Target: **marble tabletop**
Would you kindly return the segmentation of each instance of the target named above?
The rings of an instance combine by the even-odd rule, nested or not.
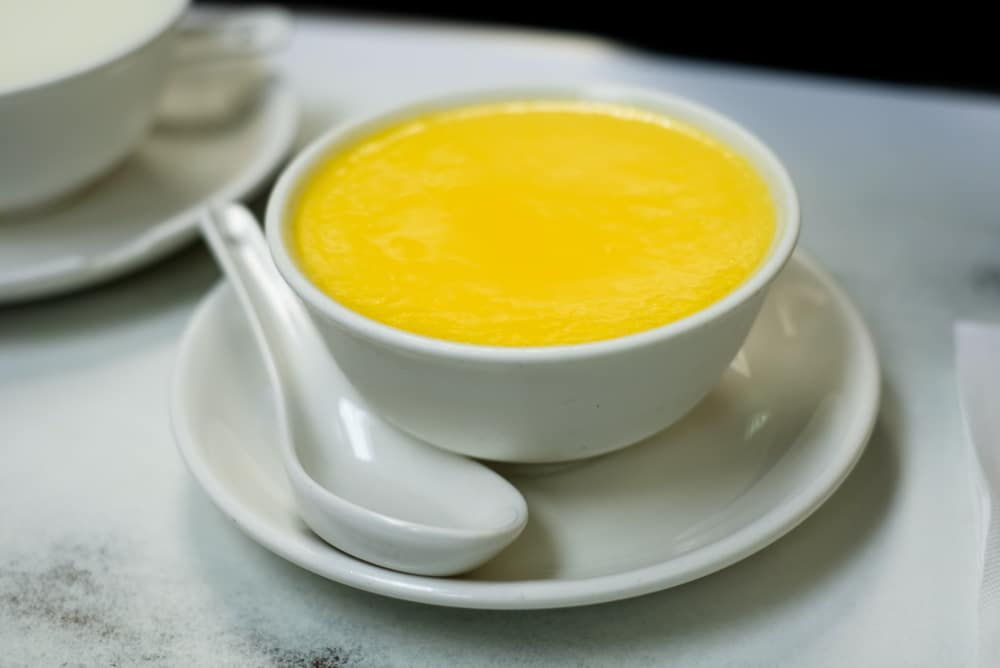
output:
[[[873,330],[883,365],[883,403],[874,436],[857,469],[828,503],[787,537],[747,560],[699,581],[638,599],[577,609],[528,612],[487,612],[437,608],[381,598],[323,580],[281,560],[245,537],[199,490],[175,451],[167,410],[167,388],[179,338],[193,309],[219,276],[200,246],[114,283],[69,296],[0,311],[0,666],[606,666],[972,666],[976,595],[975,510],[969,450],[962,431],[954,385],[952,323],[956,318],[1000,319],[1000,99],[812,78],[652,57],[598,41],[518,32],[342,18],[301,17],[291,47],[279,60],[304,100],[302,143],[337,119],[367,107],[464,86],[522,82],[607,81],[656,87],[703,101],[746,124],[780,153],[797,182],[804,211],[803,246],[828,267],[858,304]]]

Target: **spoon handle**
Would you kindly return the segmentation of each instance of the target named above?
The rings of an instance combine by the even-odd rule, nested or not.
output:
[[[201,226],[205,240],[220,264],[248,319],[262,351],[273,365],[279,388],[290,395],[286,399],[309,403],[312,398],[308,388],[321,380],[315,376],[320,370],[306,360],[325,359],[328,355],[319,334],[302,304],[286,284],[274,264],[262,232],[254,216],[242,205],[231,204],[220,207],[210,207],[202,219]]]

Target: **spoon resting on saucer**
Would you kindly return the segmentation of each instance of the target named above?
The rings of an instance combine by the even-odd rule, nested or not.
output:
[[[375,564],[403,572],[439,576],[466,572],[489,560],[518,536],[528,520],[525,499],[509,482],[480,463],[440,449],[370,419],[359,398],[347,384],[303,306],[286,285],[274,265],[258,223],[247,209],[238,205],[209,208],[202,220],[203,236],[219,262],[246,315],[266,360],[278,404],[281,459],[302,520],[321,538],[345,552]]]

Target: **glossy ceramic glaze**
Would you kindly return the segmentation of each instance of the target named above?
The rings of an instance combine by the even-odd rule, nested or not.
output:
[[[100,62],[66,74],[0,91],[0,141],[5,157],[0,162],[0,212],[34,207],[77,189],[117,164],[139,143],[151,125],[170,68],[172,27],[188,4],[188,0],[177,0],[175,9],[158,25],[152,25],[146,34],[136,35],[134,42]]]
[[[289,85],[279,80],[263,88],[256,102],[244,114],[223,126],[184,133],[155,129],[117,170],[63,204],[30,214],[0,216],[0,304],[59,294],[105,280],[155,260],[197,237],[198,215],[209,200],[231,201],[248,197],[270,176],[291,148],[298,127],[299,105]]]
[[[744,340],[772,281],[793,251],[799,228],[798,204],[792,182],[777,157],[749,132],[709,109],[683,99],[643,91],[583,86],[563,89],[509,90],[469,94],[410,105],[335,128],[312,144],[283,173],[268,203],[267,226],[270,245],[279,270],[310,310],[340,367],[365,399],[389,422],[433,444],[469,456],[508,462],[556,462],[590,457],[630,445],[668,426],[686,413],[714,386]],[[471,101],[546,98],[603,101],[631,105],[662,113],[705,130],[744,155],[758,169],[772,191],[777,211],[777,236],[761,267],[743,284],[720,301],[688,318],[642,333],[599,342],[562,346],[508,348],[462,344],[419,336],[375,322],[341,306],[313,285],[296,265],[289,247],[290,206],[299,186],[319,161],[338,146],[402,118]]]
[[[272,446],[278,432],[275,408],[267,390],[269,381],[232,294],[223,289],[208,297],[193,319],[183,341],[172,388],[172,416],[181,453],[201,486],[243,530],[270,550],[320,575],[358,588],[398,598],[459,607],[523,609],[580,605],[629,597],[670,587],[716,571],[768,545],[807,517],[839,486],[863,451],[878,409],[879,371],[870,336],[858,313],[835,284],[810,261],[798,255],[778,278],[743,349],[707,398],[674,427],[626,450],[541,473],[529,469],[505,472],[527,500],[531,519],[518,540],[486,566],[455,580],[409,576],[366,564],[326,545],[299,522],[294,499]],[[358,408],[379,429],[391,429],[366,405]]]
[[[520,534],[528,518],[523,496],[505,480],[482,464],[434,447],[372,419],[327,352],[313,322],[277,272],[257,221],[245,207],[233,204],[210,208],[201,222],[203,234],[239,301],[270,372],[281,428],[274,447],[278,449],[301,516],[313,530],[331,544],[361,559],[399,571],[428,575],[452,575],[473,569],[496,555]],[[336,411],[330,411],[330,396],[336,396]]]

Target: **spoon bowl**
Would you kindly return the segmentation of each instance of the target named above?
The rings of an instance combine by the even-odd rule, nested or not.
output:
[[[482,464],[432,446],[402,432],[370,420],[362,399],[350,388],[303,307],[278,274],[256,220],[243,206],[230,205],[209,210],[202,221],[203,234],[237,295],[265,357],[277,401],[281,436],[279,446],[282,462],[303,521],[325,541],[354,556],[391,569],[423,575],[451,575],[470,570],[489,560],[518,536],[528,520],[524,498],[509,482]]]

